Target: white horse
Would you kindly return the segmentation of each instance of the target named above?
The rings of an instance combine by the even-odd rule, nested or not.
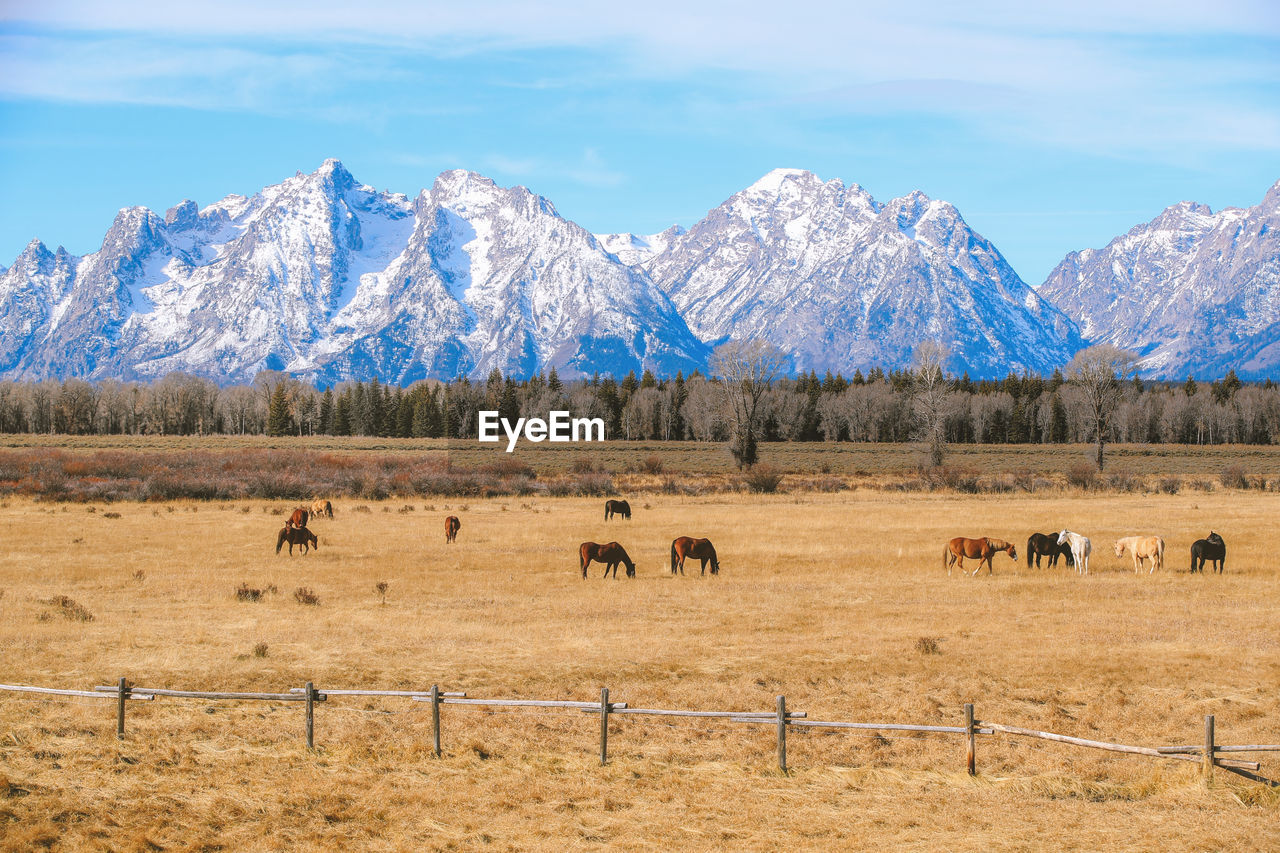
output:
[[[1163,569],[1163,564],[1165,545],[1164,540],[1157,536],[1132,536],[1119,539],[1114,545],[1115,557],[1122,557],[1126,549],[1130,550],[1135,573],[1139,573],[1141,565],[1148,559],[1152,562],[1148,573],[1153,573],[1157,569]]]
[[[1086,536],[1063,529],[1060,533],[1057,542],[1061,544],[1069,544],[1077,574],[1088,574],[1088,562],[1091,551],[1091,542]]]

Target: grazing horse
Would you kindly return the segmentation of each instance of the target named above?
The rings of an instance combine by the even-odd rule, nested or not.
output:
[[[444,523],[446,539],[446,543],[455,542],[458,531],[460,528],[460,520],[455,516],[450,516],[445,519]]]
[[[683,567],[686,557],[700,558],[702,570],[701,574],[705,575],[708,561],[711,565],[711,573],[716,576],[720,569],[717,556],[714,547],[709,539],[683,536],[673,540],[671,547],[671,571],[673,575],[677,573],[684,574]]]
[[[280,552],[285,542],[289,542],[289,553],[293,554],[293,546],[299,545],[304,556],[310,548],[318,549],[318,538],[314,533],[304,527],[296,528],[287,525],[279,531],[276,549],[276,554]]]
[[[1091,552],[1091,542],[1086,536],[1063,529],[1060,533],[1057,540],[1058,544],[1067,544],[1070,548],[1073,561],[1078,574],[1088,574],[1088,563]]]
[[[1060,556],[1065,556],[1068,566],[1074,564],[1069,545],[1063,544],[1058,544],[1056,534],[1045,534],[1036,532],[1032,534],[1027,541],[1026,550],[1027,548],[1026,558],[1027,568],[1031,568],[1034,559],[1035,568],[1039,569],[1041,565],[1041,556],[1048,557],[1048,564],[1049,568],[1055,568]]]
[[[297,507],[289,518],[286,523],[286,528],[301,529],[306,528],[307,522],[309,518],[309,514],[307,509],[303,507]]]
[[[1212,531],[1206,539],[1196,540],[1191,547],[1191,573],[1199,572],[1203,574],[1203,568],[1206,561],[1213,563],[1212,569],[1216,574],[1225,570],[1225,543],[1219,535]]]
[[[310,513],[311,517],[324,517],[329,519],[333,519],[333,510],[330,501],[316,497],[311,506]]]
[[[636,566],[622,546],[616,542],[610,542],[602,545],[592,542],[585,542],[580,545],[580,564],[583,578],[587,578],[587,567],[593,561],[604,563],[606,567],[603,577],[608,577],[611,570],[615,579],[618,563],[626,564],[626,577],[634,577],[636,573]]]
[[[609,520],[615,514],[616,514],[627,520],[631,520],[631,509],[629,503],[625,500],[607,500],[605,504],[605,521]]]
[[[976,575],[984,562],[988,566],[989,574],[993,574],[992,559],[995,552],[1006,551],[1013,560],[1017,560],[1016,547],[1012,544],[1001,540],[989,538],[971,539],[957,536],[948,543],[943,554],[944,567],[950,576],[952,567],[958,562],[961,573],[965,572],[963,558],[978,558],[978,566],[971,574]]]
[[[1114,546],[1115,557],[1122,557],[1126,549],[1130,550],[1135,573],[1139,572],[1141,566],[1145,560],[1150,559],[1152,564],[1148,574],[1163,568],[1164,547],[1164,540],[1157,536],[1131,536],[1118,539]]]

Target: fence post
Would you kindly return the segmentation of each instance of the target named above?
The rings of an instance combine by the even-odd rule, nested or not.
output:
[[[128,694],[129,684],[125,677],[121,677],[118,682],[117,721],[117,739],[123,740],[125,732],[125,728],[126,698]]]
[[[607,687],[602,687],[600,702],[601,707],[600,714],[600,764],[603,766],[607,764],[608,732],[608,717],[610,709],[609,702],[609,691]]]
[[[967,743],[966,757],[967,771],[970,776],[976,776],[976,748],[975,737],[974,706],[971,702],[964,705],[966,735]]]
[[[306,742],[308,750],[314,749],[314,706],[315,690],[312,682],[308,681],[305,685],[305,690]]]
[[[787,716],[785,700],[785,696],[779,695],[776,700],[777,726],[777,747],[778,765],[781,771],[785,774],[787,770],[786,741],[786,730]]]
[[[1204,719],[1205,727],[1205,741],[1202,765],[1202,773],[1203,781],[1207,784],[1212,783],[1214,772],[1215,736],[1215,715],[1206,715]]]
[[[430,693],[430,698],[432,713],[433,739],[433,750],[435,757],[439,758],[441,753],[440,710],[440,701],[438,685],[433,684]]]

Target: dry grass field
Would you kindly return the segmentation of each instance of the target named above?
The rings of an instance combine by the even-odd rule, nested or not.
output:
[[[857,492],[634,497],[634,521],[604,523],[600,499],[335,501],[336,519],[311,522],[321,546],[307,557],[273,553],[287,502],[58,504],[11,498],[0,509],[0,682],[83,688],[127,676],[140,686],[276,692],[295,686],[465,690],[472,696],[598,700],[600,686],[634,707],[770,710],[778,693],[813,719],[961,724],[963,702],[975,702],[979,719],[1148,746],[1199,742],[1205,713],[1216,714],[1219,743],[1280,743],[1280,495],[1261,492],[972,496]],[[1280,846],[1280,794],[1220,770],[1206,789],[1193,763],[1105,753],[999,735],[978,739],[978,778],[965,775],[962,737],[790,731],[788,776],[775,769],[773,728],[717,721],[613,717],[608,767],[597,766],[598,718],[575,712],[443,707],[444,757],[431,756],[429,707],[403,699],[334,698],[316,708],[316,753],[305,750],[300,704],[169,699],[130,703],[126,740],[114,739],[114,701],[0,694],[0,850],[838,849],[1273,850]],[[994,535],[1023,544],[1029,532],[1069,526],[1094,538],[1094,575],[1029,569],[998,554],[993,576],[946,576],[941,547],[951,535]],[[578,542],[621,540],[640,566],[634,580],[579,577]],[[677,534],[712,537],[722,556],[721,576],[670,576],[667,546]],[[1121,534],[1159,532],[1169,542],[1166,572],[1136,576],[1108,547]],[[1214,528],[1227,540],[1225,575],[1187,575],[1189,543]],[[444,544],[445,515],[462,517],[458,543]],[[1280,777],[1280,755],[1262,754],[1263,774]],[[236,600],[241,583],[266,591],[258,602]],[[294,601],[299,586],[319,596],[314,607]],[[65,595],[94,618],[79,622]]]

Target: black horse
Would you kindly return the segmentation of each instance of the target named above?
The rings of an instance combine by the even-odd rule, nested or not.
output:
[[[1199,572],[1203,574],[1203,568],[1206,561],[1212,562],[1214,573],[1222,573],[1225,568],[1225,543],[1219,535],[1212,531],[1206,539],[1196,540],[1191,547],[1191,573]]]
[[[631,520],[631,509],[629,503],[625,500],[607,500],[605,504],[605,521],[609,520],[615,514],[616,514],[627,520]]]
[[[1069,567],[1074,565],[1069,544],[1058,544],[1058,534],[1051,534],[1033,533],[1028,539],[1026,549],[1026,557],[1027,567],[1031,569],[1034,556],[1035,568],[1040,569],[1042,556],[1048,557],[1048,568],[1056,568],[1056,564],[1060,556],[1066,556],[1066,562]]]

